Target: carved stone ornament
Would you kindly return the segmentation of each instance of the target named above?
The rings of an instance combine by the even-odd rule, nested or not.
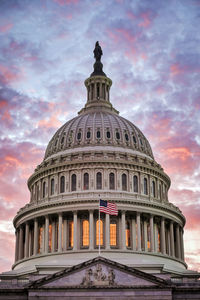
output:
[[[96,268],[92,269],[93,268],[88,269],[85,271],[85,275],[81,283],[81,286],[111,286],[115,284],[115,273],[113,269],[105,270],[105,273],[102,269],[102,265],[101,264],[97,264]]]

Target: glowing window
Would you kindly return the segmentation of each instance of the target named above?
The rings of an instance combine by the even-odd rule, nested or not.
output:
[[[110,226],[110,246],[117,246],[117,225],[116,223],[112,223],[111,221]]]
[[[98,189],[102,189],[102,175],[99,171],[96,175],[96,188]]]
[[[71,177],[71,189],[72,191],[76,191],[76,174],[73,174]]]
[[[122,190],[125,191],[127,190],[127,175],[126,174],[122,174]]]
[[[74,226],[73,221],[70,221],[69,224],[69,247],[72,248],[73,248],[74,238]]]
[[[89,174],[88,173],[84,173],[84,177],[83,175],[84,179],[83,177],[84,184],[83,182],[83,188],[84,190],[88,190],[89,188]]]
[[[52,226],[53,225],[49,224],[49,239],[48,252],[51,252],[52,250]]]
[[[87,220],[83,220],[82,225],[82,246],[89,246],[89,221]]]
[[[100,246],[104,245],[103,244],[103,222],[104,221],[100,220]],[[97,220],[96,223],[96,244],[98,247],[99,243],[99,220]]]
[[[126,222],[126,247],[130,247],[130,223],[128,222]]]
[[[138,177],[135,175],[134,174],[133,180],[134,192],[138,193]]]
[[[42,253],[43,247],[42,248],[44,239],[43,235],[44,231],[43,232],[43,228],[41,225],[39,228],[38,243],[38,253]]]
[[[55,186],[55,182],[54,178],[52,179],[51,180],[51,185],[50,183],[51,187],[51,195],[55,194],[54,193]]]
[[[60,193],[64,193],[65,189],[65,177],[63,176],[61,176],[60,181]]]
[[[109,176],[109,188],[112,190],[116,189],[115,188],[115,177],[114,173],[110,173]]]

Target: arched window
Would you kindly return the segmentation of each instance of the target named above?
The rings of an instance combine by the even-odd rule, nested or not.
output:
[[[147,180],[148,179],[144,178],[144,194],[147,195],[148,195],[148,189]]]
[[[103,222],[104,221],[100,220],[100,246],[104,245],[103,244]],[[98,247],[99,243],[99,220],[97,220],[96,223],[96,244]]]
[[[89,174],[88,173],[84,173],[84,180],[82,181],[84,181],[83,185],[83,189],[86,190],[90,189],[89,188]]]
[[[76,174],[73,174],[71,177],[71,191],[76,191]]]
[[[122,190],[125,191],[127,190],[127,175],[126,174],[122,174]]]
[[[60,193],[64,193],[65,191],[65,177],[63,176],[61,176],[60,181]]]
[[[89,131],[87,131],[87,139],[90,139],[91,135],[91,132]]]
[[[44,238],[44,231],[42,225],[39,225],[39,230],[37,231],[39,231],[38,246],[38,253],[42,253],[43,252],[43,248],[44,242],[43,244]]]
[[[156,195],[155,186],[155,181],[152,181],[152,192],[154,199]]]
[[[89,221],[87,220],[83,220],[82,225],[82,246],[85,247],[89,246]]]
[[[160,183],[159,186],[160,199],[162,199],[162,187]]]
[[[102,189],[102,176],[101,172],[98,172],[96,175],[96,188],[98,189]]]
[[[116,222],[111,220],[110,223],[110,246],[116,247],[117,245],[117,226]]]
[[[114,190],[115,188],[115,177],[114,173],[110,173],[109,176],[109,189]]]
[[[69,224],[69,247],[72,248],[73,248],[74,236],[74,226],[73,221],[70,221]]]
[[[81,132],[79,131],[77,135],[77,139],[80,140],[81,140]]]
[[[125,137],[126,141],[129,141],[129,137],[127,133],[125,133]]]
[[[43,198],[45,198],[45,193],[46,195],[45,191],[46,187],[46,182],[44,180],[43,185]]]
[[[37,183],[36,188],[36,199],[38,202],[39,198],[39,185]]]
[[[130,247],[131,246],[130,241],[130,224],[127,220],[126,225],[126,247]]]
[[[138,178],[135,174],[133,178],[133,185],[135,194],[136,193],[138,193]]]
[[[51,195],[55,194],[54,193],[55,185],[55,181],[53,177],[51,180],[51,187],[50,185],[51,191]]]

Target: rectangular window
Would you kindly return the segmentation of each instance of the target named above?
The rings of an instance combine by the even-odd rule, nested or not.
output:
[[[110,246],[117,246],[117,224],[115,223],[111,223],[110,226]]]

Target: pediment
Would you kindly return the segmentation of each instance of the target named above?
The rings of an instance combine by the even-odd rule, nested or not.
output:
[[[94,259],[56,273],[36,281],[31,284],[30,287],[39,288],[81,288],[96,287],[94,288],[103,287],[122,287],[126,288],[135,287],[150,287],[163,286],[167,285],[166,281],[162,279],[156,277],[150,274],[145,273],[118,263],[101,257],[99,257]]]

